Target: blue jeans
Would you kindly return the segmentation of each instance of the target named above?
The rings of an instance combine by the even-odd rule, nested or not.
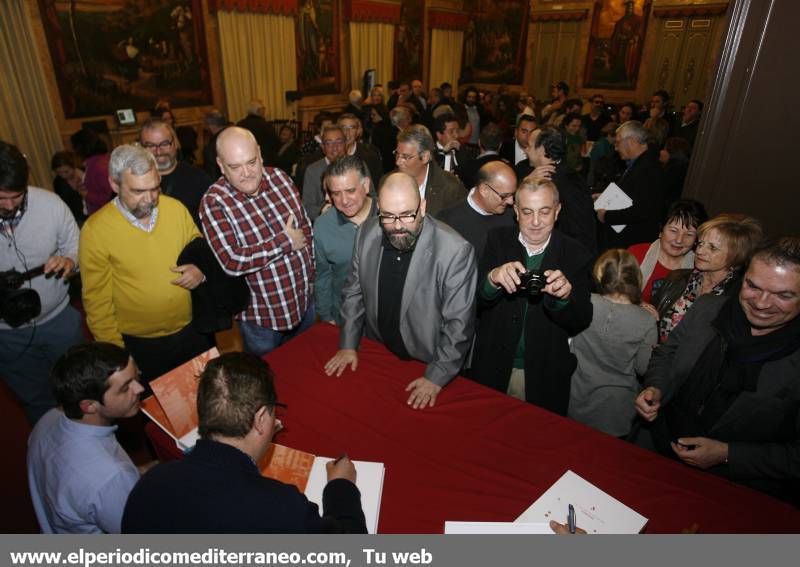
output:
[[[84,342],[82,331],[80,314],[68,304],[57,316],[43,324],[27,327],[0,331],[0,375],[22,403],[29,421],[32,425],[51,408],[56,406],[49,378],[52,366],[71,346]]]
[[[265,355],[287,341],[311,327],[314,323],[316,314],[314,302],[310,302],[307,310],[298,326],[290,330],[284,331],[280,331],[266,328],[252,322],[239,321],[240,330],[244,343],[246,351],[261,356]]]

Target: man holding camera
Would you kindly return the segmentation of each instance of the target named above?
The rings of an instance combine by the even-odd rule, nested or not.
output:
[[[560,211],[559,192],[552,182],[525,180],[517,190],[514,207],[518,226],[496,228],[489,232],[479,271],[479,312],[477,338],[472,364],[473,378],[479,382],[562,415],[566,415],[570,390],[570,378],[576,366],[576,359],[569,350],[568,339],[589,326],[592,316],[589,287],[592,257],[583,245],[553,229]]]
[[[32,425],[46,412],[55,405],[48,379],[51,366],[69,347],[82,341],[80,314],[69,305],[67,279],[77,267],[79,230],[69,209],[56,194],[27,185],[29,169],[25,156],[13,145],[0,141],[0,272],[16,271],[20,274],[42,267],[41,273],[20,278],[3,274],[0,278],[0,375],[21,401]]]

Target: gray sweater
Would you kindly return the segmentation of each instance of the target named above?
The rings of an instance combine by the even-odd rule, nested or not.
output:
[[[646,372],[653,348],[657,343],[656,319],[638,305],[614,303],[596,294],[592,294],[593,318],[591,325],[572,340],[571,351],[577,356],[577,367],[572,376],[568,416],[589,426],[618,437],[628,435],[635,414],[634,401],[641,389],[636,374],[642,375]]]
[[[11,235],[0,234],[0,271],[15,270],[22,272],[41,266],[53,255],[65,256],[73,260],[77,267],[78,255],[79,229],[69,209],[60,197],[49,191],[29,186],[26,211]],[[57,316],[68,303],[68,286],[66,280],[53,277],[47,279],[43,274],[24,283],[22,287],[31,287],[38,292],[41,300],[41,315],[34,321],[38,324],[44,323]],[[5,330],[11,329],[4,321],[0,321],[0,329]],[[33,321],[22,326],[30,326]]]

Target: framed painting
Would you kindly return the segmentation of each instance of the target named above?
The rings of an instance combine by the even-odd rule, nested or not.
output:
[[[198,106],[212,104],[212,98],[201,0],[39,0],[41,15],[65,115],[67,119],[111,114],[121,108],[150,109],[161,96],[168,96],[173,107]]]
[[[340,5],[339,0],[299,0],[296,37],[297,49],[297,72],[298,88],[304,96],[308,95],[339,92],[339,73],[340,43],[339,39]]]
[[[396,55],[394,59],[394,78],[400,81],[409,82],[415,79],[422,80],[423,36],[424,0],[401,0],[400,21],[396,27]]]
[[[631,90],[636,88],[651,0],[598,0],[595,4],[584,76],[584,87],[590,87],[608,89]]]
[[[529,11],[529,0],[464,0],[464,11],[470,15],[464,35],[460,84],[472,82],[491,83],[521,84],[523,80]]]

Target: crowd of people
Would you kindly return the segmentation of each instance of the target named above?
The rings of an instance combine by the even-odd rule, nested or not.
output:
[[[260,476],[256,464],[270,445],[278,403],[271,370],[260,358],[319,321],[339,327],[341,337],[323,371],[340,377],[357,368],[361,337],[379,341],[399,358],[425,362],[424,374],[406,384],[409,410],[430,411],[447,401],[446,387],[458,374],[594,428],[797,504],[800,454],[800,236],[773,235],[757,220],[739,211],[709,217],[702,203],[681,196],[703,104],[691,100],[679,117],[670,111],[667,92],[655,92],[646,110],[632,103],[608,106],[603,97],[569,98],[569,85],[556,83],[549,101],[466,87],[457,100],[449,83],[425,93],[419,80],[373,88],[366,98],[354,90],[341,114],[320,113],[314,120],[315,136],[301,146],[291,128],[272,129],[258,100],[235,126],[216,110],[206,116],[209,135],[201,168],[182,143],[167,105],[141,126],[138,143],[109,149],[86,133],[73,137],[74,151],[53,156],[54,192],[28,186],[28,163],[20,148],[0,141],[0,251],[0,272],[15,270],[19,289],[4,291],[0,328],[0,372],[35,425],[29,444],[28,467],[33,504],[43,532],[273,532],[366,531],[352,464],[346,457],[329,466],[322,513],[293,488]],[[235,318],[247,353],[227,353],[205,367],[197,399],[201,440],[184,461],[158,464],[142,476],[114,437],[115,421],[135,414],[150,381],[209,348]],[[619,210],[595,209],[593,201],[614,182],[632,203]],[[70,301],[67,280],[80,278],[80,301]],[[94,341],[83,335],[83,319]]]

